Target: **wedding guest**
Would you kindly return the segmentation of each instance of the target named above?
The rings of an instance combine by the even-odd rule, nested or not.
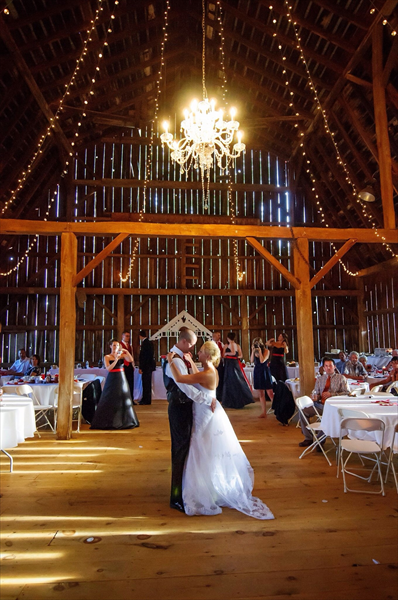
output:
[[[245,374],[241,361],[242,356],[242,351],[240,345],[235,342],[235,333],[232,332],[227,335],[227,342],[223,349],[224,367],[224,378],[220,396],[222,404],[224,408],[231,408],[240,409],[249,404],[254,402],[251,391],[250,385]]]
[[[391,362],[392,368],[387,377],[379,381],[376,385],[383,385],[383,391],[392,383],[398,381],[398,356],[396,356],[392,358],[390,362]]]
[[[18,353],[19,357],[14,363],[9,370],[2,373],[5,375],[23,376],[25,375],[30,366],[30,362],[29,358],[26,353],[25,349],[20,349]]]
[[[324,369],[324,374],[316,379],[313,395],[313,399],[314,405],[319,414],[323,413],[325,401],[332,396],[345,395],[349,394],[348,384],[345,376],[335,371],[335,364],[333,360],[325,357],[322,361],[322,365]],[[298,444],[301,447],[310,446],[313,442],[312,434],[307,428],[304,420],[300,413],[300,423],[302,432],[304,436],[304,440]],[[308,419],[316,415],[314,408],[311,406],[302,410]],[[320,431],[318,435],[323,435]]]
[[[259,397],[262,411],[258,418],[265,418],[267,415],[266,407],[265,390],[271,401],[273,400],[273,392],[272,377],[268,365],[268,360],[270,353],[263,343],[262,339],[260,337],[256,337],[253,341],[250,361],[254,363],[253,378],[253,388],[259,391]]]
[[[345,353],[341,351],[338,356],[339,356],[339,360],[337,361],[335,361],[335,366],[339,373],[342,374],[344,373],[345,365],[346,367],[347,359]]]
[[[221,354],[224,346],[222,342],[221,341],[221,332],[217,331],[212,334],[212,340],[215,342],[219,349]]]
[[[367,380],[367,372],[361,362],[359,362],[359,355],[356,351],[352,351],[349,356],[349,361],[347,361],[344,371],[344,375],[349,379],[362,380]]]
[[[369,373],[372,369],[372,365],[367,363],[367,360],[365,356],[360,356],[359,358],[359,362],[363,365],[367,373]]]
[[[37,354],[33,354],[31,358],[30,359],[31,365],[28,370],[27,369],[26,375],[31,376],[37,376],[41,375],[40,360],[40,356]]]
[[[139,426],[139,422],[132,404],[132,399],[125,375],[124,370],[124,361],[133,362],[133,357],[126,349],[122,348],[118,340],[112,339],[110,342],[110,353],[104,357],[105,365],[108,372],[103,391],[92,421],[91,429],[112,430],[131,429]]]
[[[281,381],[285,382],[287,378],[287,374],[285,360],[285,355],[289,352],[287,335],[285,333],[281,333],[275,341],[275,338],[271,338],[266,342],[266,346],[272,350],[270,365],[270,370],[272,375],[276,381]]]
[[[216,391],[216,395],[217,399],[221,402],[222,398],[221,397],[224,378],[224,363],[222,358],[216,367],[218,374],[218,385]],[[220,351],[221,358],[222,357],[224,345],[221,341],[221,332],[217,331],[212,334],[213,340],[216,344]]]
[[[156,364],[154,356],[154,348],[153,344],[149,339],[145,330],[140,330],[139,335],[141,346],[139,357],[139,371],[142,376],[143,395],[139,405],[147,405],[151,404],[152,396],[152,374],[156,369]]]
[[[130,354],[133,359],[132,363],[124,359],[124,371],[129,387],[132,400],[133,400],[133,404],[137,404],[134,401],[134,366],[135,368],[134,360],[134,356],[133,349],[130,343],[130,337],[131,337],[129,332],[126,331],[122,333],[122,340],[120,343],[121,347],[126,350]]]

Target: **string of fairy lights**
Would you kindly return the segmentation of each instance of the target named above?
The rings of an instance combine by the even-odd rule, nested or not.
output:
[[[297,27],[297,25],[291,12],[292,8],[289,4],[289,0],[284,0],[288,20],[293,29],[297,43],[296,47],[299,52],[300,58],[306,71],[309,86],[313,94],[317,107],[322,116],[324,127],[331,140],[335,150],[338,164],[344,170],[345,179],[351,187],[354,200],[359,206],[364,217],[369,221],[376,236],[387,250],[396,258],[398,257],[389,244],[385,242],[385,237],[379,233],[377,226],[372,215],[369,214],[359,196],[359,192],[350,175],[347,165],[342,156],[329,125],[326,112],[323,108],[321,103],[306,60],[301,43],[301,39]],[[319,195],[316,190],[316,180],[310,168],[310,162],[306,156],[304,149],[304,143],[300,143],[300,147],[307,166],[306,171],[310,176],[312,184],[312,190],[315,196],[316,207],[321,217],[321,221],[328,228],[324,211],[320,199]],[[358,271],[352,272],[339,257],[339,261],[345,271],[352,276],[358,276]],[[335,253],[337,253],[337,249],[332,241],[331,245]],[[289,95],[294,96],[294,94],[291,90]],[[280,51],[282,47],[279,43],[278,47]],[[300,132],[300,136],[304,136],[304,132]],[[272,11],[273,7],[269,5],[269,9]],[[274,24],[278,21],[274,18],[273,22]],[[288,79],[284,84],[289,85]],[[277,37],[278,33],[274,33],[274,37]],[[293,108],[293,101],[289,106]],[[285,68],[282,73],[286,74]]]
[[[170,7],[170,1],[166,0],[166,7],[163,14],[164,18],[163,35],[160,52],[160,65],[156,82],[155,104],[154,115],[151,124],[151,129],[148,154],[145,169],[145,177],[142,192],[143,197],[139,212],[138,222],[142,222],[146,209],[146,205],[147,189],[148,183],[151,178],[153,154],[153,146],[155,134],[154,124],[158,122],[159,109],[160,107],[159,102],[161,91],[161,82],[163,78],[165,45],[168,37],[168,19]],[[131,279],[131,275],[137,255],[139,246],[139,238],[136,238],[133,245],[129,266],[125,275],[122,273],[119,274],[120,280],[124,283]]]
[[[220,37],[220,60],[222,76],[222,82],[221,86],[222,92],[222,100],[224,108],[225,109],[228,103],[226,99],[227,95],[227,81],[225,65],[225,42],[222,7],[220,0],[217,0],[216,4],[217,20],[219,25]],[[233,245],[233,257],[236,271],[237,279],[239,282],[243,281],[246,272],[242,270],[241,264],[239,258],[239,248],[238,241],[235,237],[232,241]],[[227,190],[227,198],[228,202],[230,219],[233,226],[236,222],[236,211],[232,196],[232,184],[229,177],[229,173],[228,171]]]
[[[46,130],[40,138],[36,149],[28,165],[22,173],[17,185],[16,189],[11,191],[11,196],[3,207],[0,214],[3,215],[6,210],[15,200],[18,194],[24,186],[27,179],[32,171],[34,163],[43,152],[43,147],[47,139],[55,127],[55,121],[59,120],[60,116],[66,107],[65,101],[70,94],[71,87],[76,85],[76,79],[78,74],[86,59],[89,44],[93,39],[94,32],[98,24],[98,21],[104,9],[103,4],[104,0],[98,0],[98,6],[87,30],[87,35],[84,40],[82,50],[77,60],[69,82],[65,85],[65,89],[57,109]],[[109,45],[107,40],[108,34],[113,32],[112,26],[112,22],[115,18],[114,9],[119,4],[119,0],[115,0],[113,9],[110,15],[110,19],[104,39],[103,43],[97,52],[95,63],[95,74],[91,77],[90,85],[87,93],[83,96],[84,98],[83,103],[86,108],[89,103],[89,98],[94,95],[93,87],[97,80],[100,73],[100,62],[103,57],[104,47]],[[35,235],[32,242],[30,242],[25,252],[14,266],[7,271],[0,272],[0,276],[7,276],[17,271],[20,266],[27,258],[31,250],[37,243],[39,236]],[[44,216],[42,220],[47,221],[52,207],[58,195],[59,189],[58,184],[54,191],[50,196]],[[62,179],[68,172],[70,163],[69,158],[74,156],[72,151],[65,161],[60,175]],[[80,134],[80,128],[82,125],[82,120],[78,120],[77,125],[78,130],[75,132],[74,140],[70,142],[71,147],[75,146],[76,141]],[[82,116],[84,119],[87,115],[82,107]]]

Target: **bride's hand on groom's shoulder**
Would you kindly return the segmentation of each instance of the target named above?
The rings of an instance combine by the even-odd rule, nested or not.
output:
[[[212,399],[211,408],[211,409],[214,414],[216,407],[217,399],[215,398]]]
[[[169,364],[171,363],[175,355],[175,353],[173,352],[169,352],[167,355],[167,360]]]

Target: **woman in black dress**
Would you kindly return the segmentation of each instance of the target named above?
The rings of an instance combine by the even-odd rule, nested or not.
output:
[[[266,418],[267,414],[266,408],[265,389],[271,402],[273,399],[273,390],[271,373],[270,373],[268,365],[268,359],[270,354],[269,350],[265,347],[261,338],[256,336],[253,341],[250,361],[254,363],[253,378],[253,388],[259,391],[259,397],[262,411],[258,418]]]
[[[277,381],[281,381],[285,382],[287,378],[287,374],[285,362],[285,354],[289,353],[288,344],[288,339],[286,333],[281,333],[278,337],[277,342],[274,338],[270,338],[266,343],[267,348],[272,348],[272,355],[270,363],[270,370],[272,375]]]
[[[124,429],[131,429],[139,426],[139,422],[134,410],[129,386],[124,371],[124,360],[132,362],[133,358],[127,350],[122,348],[117,340],[113,339],[110,344],[111,354],[104,356],[105,366],[109,373],[106,379],[105,385],[91,425],[91,429],[115,430]]]
[[[223,383],[221,393],[221,402],[224,408],[232,408],[239,409],[249,404],[254,402],[249,383],[243,370],[243,367],[240,361],[242,357],[242,351],[240,347],[235,341],[235,333],[230,332],[227,337],[227,344],[223,347],[224,371]]]

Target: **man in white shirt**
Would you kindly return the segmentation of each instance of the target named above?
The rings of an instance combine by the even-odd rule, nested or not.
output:
[[[25,349],[20,349],[18,353],[19,357],[5,374],[7,375],[24,376],[30,367],[30,361],[29,357],[27,357]]]
[[[164,382],[167,392],[167,399],[169,403],[168,411],[171,439],[172,471],[170,507],[185,513],[182,497],[182,479],[185,462],[189,449],[193,419],[192,410],[192,401],[211,405],[214,412],[216,399],[211,400],[204,394],[190,385],[175,382],[169,364],[167,363],[163,366]],[[181,374],[188,374],[188,354],[191,348],[196,344],[197,338],[194,332],[185,327],[180,330],[177,344],[170,350],[177,355],[173,358],[173,362]]]

